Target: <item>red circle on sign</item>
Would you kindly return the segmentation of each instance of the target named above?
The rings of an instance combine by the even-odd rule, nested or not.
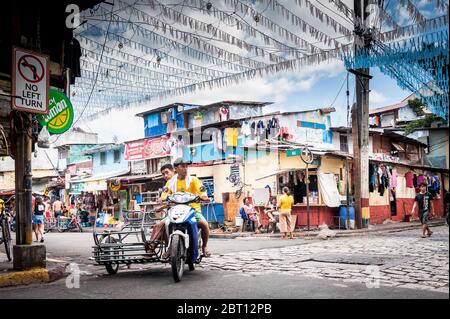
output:
[[[43,79],[45,71],[44,67],[40,60],[34,56],[30,55],[24,55],[19,59],[18,64],[18,69],[21,76],[26,80],[32,83],[35,83],[40,81]],[[23,73],[21,67],[23,61],[26,65],[23,67],[29,67],[31,71],[37,78],[38,79],[30,79],[26,76]],[[33,60],[37,61],[40,66],[42,71],[40,75],[39,76],[38,71],[36,65],[30,63],[29,61],[25,60],[25,58],[30,58]]]

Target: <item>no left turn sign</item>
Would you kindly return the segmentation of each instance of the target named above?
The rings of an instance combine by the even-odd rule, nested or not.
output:
[[[15,47],[13,49],[13,53],[12,76],[13,74],[12,85],[13,101],[12,105],[13,109],[29,112],[43,114],[48,114],[48,109],[49,71],[49,60],[48,56]]]

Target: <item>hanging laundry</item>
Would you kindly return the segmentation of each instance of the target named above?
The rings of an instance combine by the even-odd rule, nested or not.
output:
[[[222,107],[219,109],[220,119],[221,121],[225,121],[229,119],[229,111],[227,107]]]
[[[264,134],[265,127],[264,126],[264,122],[261,120],[260,120],[257,125],[256,131],[256,135],[262,136],[260,135]]]
[[[380,125],[380,118],[379,116],[375,116],[374,119],[374,123],[376,127],[379,127]]]
[[[224,134],[226,136],[227,146],[230,147],[236,147],[237,145],[238,129],[236,128],[226,128]]]
[[[373,192],[374,191],[375,183],[376,174],[375,165],[371,164],[369,166],[369,192]]]
[[[378,180],[379,184],[382,184],[383,168],[383,167],[381,164],[378,168],[378,172],[377,170],[378,176]]]
[[[167,114],[165,112],[161,112],[161,120],[162,124],[166,124],[168,123]]]
[[[216,149],[220,151],[224,150],[223,149],[223,145],[222,134],[221,130],[217,129],[219,130],[214,130],[212,134],[212,140]]]
[[[256,135],[256,122],[252,122],[250,126],[250,134],[252,139],[254,139]]]
[[[428,189],[429,192],[435,197],[436,195],[440,193],[440,181],[439,176],[435,175],[434,175],[430,177],[431,183]]]
[[[414,176],[414,174],[410,171],[405,174],[406,183],[406,187],[409,188],[413,188],[415,187],[413,182]]]
[[[283,139],[289,140],[293,138],[293,137],[289,132],[287,127],[280,127],[280,129],[277,134],[276,137],[279,137]]]
[[[248,137],[247,136],[251,135],[251,130],[250,123],[248,121],[244,121],[241,126],[241,132],[244,136]]]
[[[417,185],[420,186],[424,181],[427,182],[427,180],[426,176],[425,176],[421,174],[421,176],[420,174],[417,178]]]
[[[394,169],[392,169],[391,178],[390,187],[393,189],[397,188],[398,183],[397,182],[397,171],[394,167]]]

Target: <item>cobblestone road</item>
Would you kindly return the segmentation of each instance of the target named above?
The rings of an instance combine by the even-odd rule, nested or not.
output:
[[[203,263],[199,267],[213,270],[234,271],[250,274],[266,274],[271,272],[331,279],[343,282],[365,282],[368,287],[396,287],[449,293],[449,230],[447,226],[433,228],[434,234],[429,238],[423,239],[419,237],[419,230],[412,230],[399,232],[343,238],[337,238],[324,241],[310,240],[295,246],[229,253],[213,256]]]

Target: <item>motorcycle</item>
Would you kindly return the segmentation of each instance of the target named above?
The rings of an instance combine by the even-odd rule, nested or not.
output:
[[[82,226],[81,225],[77,217],[78,216],[73,215],[70,217],[66,217],[60,216],[59,218],[58,227],[58,231],[61,232],[69,231],[74,230],[74,229],[78,231],[83,232]]]
[[[201,237],[201,231],[197,226],[197,222],[195,216],[196,210],[188,205],[200,201],[199,196],[184,192],[180,192],[168,196],[166,200],[169,205],[174,205],[168,211],[166,223],[166,230],[169,235],[169,240],[168,249],[170,253],[170,261],[173,277],[175,282],[179,282],[183,275],[185,264],[187,264],[191,272],[195,269],[195,264],[201,263],[201,255],[200,250],[202,246]]]

